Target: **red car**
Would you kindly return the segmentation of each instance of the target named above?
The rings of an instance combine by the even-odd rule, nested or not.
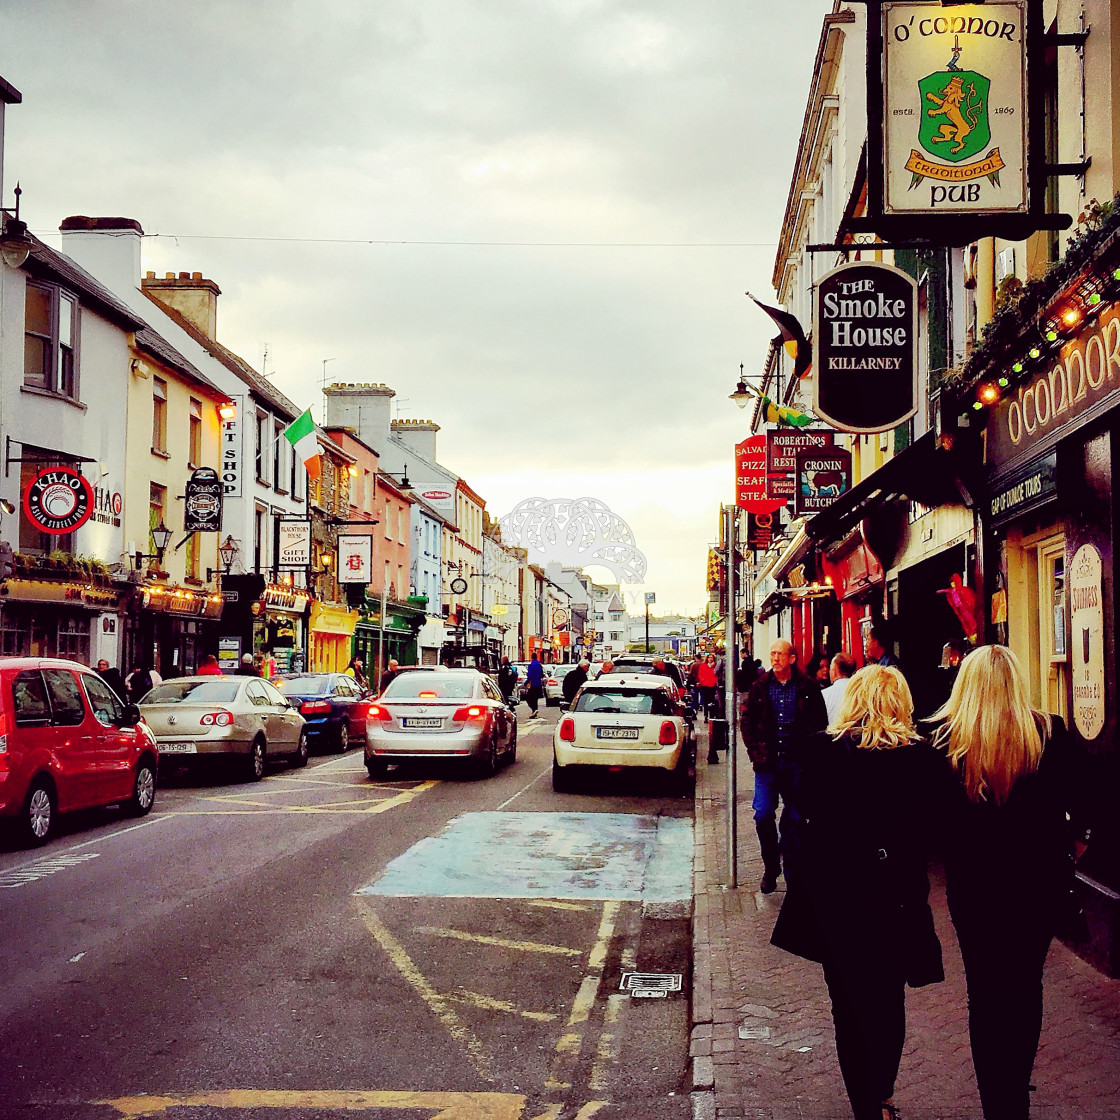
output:
[[[123,703],[95,671],[69,660],[30,657],[0,659],[0,818],[14,819],[26,842],[37,845],[47,842],[61,812],[120,803],[136,816],[148,814],[154,802],[158,769],[158,749],[136,706]]]

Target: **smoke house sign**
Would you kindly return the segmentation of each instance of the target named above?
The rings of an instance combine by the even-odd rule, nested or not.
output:
[[[917,285],[913,278],[893,265],[858,262],[839,266],[823,276],[817,287],[814,306],[814,345],[816,353],[814,412],[835,427],[853,433],[874,433],[892,429],[915,414],[917,407]]]

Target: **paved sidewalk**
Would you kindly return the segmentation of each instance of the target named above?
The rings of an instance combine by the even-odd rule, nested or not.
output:
[[[750,808],[753,773],[742,751],[738,777],[739,889],[727,889],[726,753],[720,753],[720,765],[705,765],[707,743],[701,734],[697,779],[694,881],[693,1064],[693,1115],[699,1120],[851,1120],[836,1059],[829,1003],[820,967],[771,947],[768,940],[783,898],[784,881],[769,897],[756,892],[762,869]],[[1120,981],[1109,980],[1055,941],[1046,964],[1043,1035],[1035,1067],[1032,1120],[1103,1120],[1120,1117]],[[894,1097],[904,1120],[981,1120],[968,1043],[963,969],[939,879],[934,881],[931,900],[945,958],[947,982],[907,992],[907,1041]]]

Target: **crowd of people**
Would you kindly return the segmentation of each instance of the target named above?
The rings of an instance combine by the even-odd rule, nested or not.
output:
[[[985,1120],[1026,1120],[1029,1114],[1030,1079],[1041,1030],[1043,965],[1051,942],[1071,914],[1074,868],[1090,837],[1086,756],[1058,717],[1032,707],[1021,668],[1012,650],[996,645],[948,650],[950,685],[937,709],[916,721],[911,688],[879,632],[867,644],[862,669],[848,653],[813,658],[802,673],[789,641],[773,642],[768,672],[745,660],[736,684],[741,686],[740,729],[754,772],[753,812],[763,863],[760,892],[772,893],[783,875],[787,889],[771,940],[776,947],[821,964],[831,1004],[840,1068],[855,1120],[889,1120],[899,1115],[892,1098],[905,1040],[905,989],[944,980],[942,952],[929,904],[928,862],[935,856],[943,862],[948,904],[965,970],[972,1056]]]

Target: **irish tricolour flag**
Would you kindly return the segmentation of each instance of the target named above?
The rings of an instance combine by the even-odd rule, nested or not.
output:
[[[318,479],[321,473],[320,458],[320,446],[317,439],[316,427],[309,408],[293,422],[283,433],[286,439],[292,444],[295,454],[303,461],[309,477],[313,481]]]

